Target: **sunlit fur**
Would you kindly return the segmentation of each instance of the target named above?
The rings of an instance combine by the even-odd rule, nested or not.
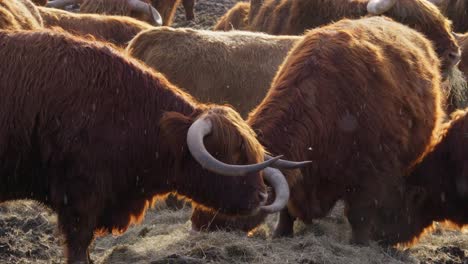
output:
[[[465,78],[468,78],[468,31],[467,33],[461,34],[459,35],[457,39],[459,43],[462,53],[461,62],[460,60],[459,68],[463,73],[465,76]]]
[[[430,42],[419,33],[403,25],[381,17],[376,17],[358,20],[345,20],[308,32],[303,40],[295,46],[279,70],[265,99],[249,116],[249,122],[258,134],[263,145],[274,154],[283,153],[288,160],[314,160],[313,164],[302,170],[299,180],[288,178],[291,194],[288,210],[292,215],[308,223],[313,219],[325,216],[338,199],[344,199],[349,207],[348,219],[353,227],[353,237],[356,242],[365,243],[370,229],[374,227],[374,219],[376,212],[388,206],[395,206],[392,200],[402,181],[401,175],[424,153],[443,117],[441,107],[439,62]]]
[[[0,29],[26,29],[24,30],[33,29],[38,29],[42,27],[42,20],[36,7],[33,3],[28,0],[0,0]]]
[[[453,25],[454,31],[459,32],[464,32],[468,31],[468,16],[467,12],[468,8],[468,1],[464,0],[443,0],[437,5],[443,14],[445,15],[452,21]]]
[[[85,40],[70,34],[45,31],[0,31],[0,89],[2,93],[0,104],[0,149],[0,202],[19,199],[34,199],[57,211],[60,228],[66,239],[66,252],[69,261],[87,261],[87,249],[95,233],[123,233],[131,223],[141,220],[147,207],[154,201],[155,196],[176,192],[191,199],[197,204],[228,214],[249,214],[260,205],[259,193],[266,191],[261,172],[240,177],[218,175],[205,170],[193,159],[186,147],[187,130],[196,118],[202,115],[211,121],[214,130],[204,141],[210,153],[222,161],[237,164],[253,163],[263,160],[264,150],[257,140],[254,132],[234,110],[228,107],[201,104],[171,84],[161,75],[103,43]]]
[[[279,35],[301,34],[306,30],[327,24],[345,18],[358,18],[367,15],[367,0],[265,0],[261,8],[255,17],[250,22],[250,30],[255,31],[260,31],[272,34]],[[459,49],[454,38],[451,33],[452,32],[450,21],[441,14],[437,7],[426,0],[402,0],[397,2],[385,15],[399,22],[409,26],[423,33],[435,44],[436,52],[442,60],[442,70],[447,73],[451,68],[449,53]]]
[[[229,103],[245,117],[265,96],[273,78],[280,65],[295,42],[299,41],[301,38],[297,36],[275,36],[259,33],[241,31],[217,32],[184,28],[175,29],[167,27],[159,27],[140,33],[130,42],[127,49],[130,55],[141,60],[163,74],[173,83],[183,88],[202,102]]]
[[[219,19],[216,24],[213,28],[213,30],[221,31],[240,30],[247,30],[249,24],[248,20],[250,8],[250,4],[246,2],[239,2],[234,6],[225,14]]]
[[[77,14],[53,8],[39,7],[39,11],[44,23],[44,26],[48,28],[59,27],[71,33],[79,35],[91,35],[97,39],[100,40],[112,43],[120,47],[125,48],[130,40],[140,32],[152,28],[152,26],[146,23],[129,17],[121,16],[113,16],[93,14]]]
[[[348,218],[352,224],[354,242],[365,243],[371,230],[378,228],[377,212],[400,205],[392,199],[401,189],[403,178],[398,176],[403,174],[427,152],[442,119],[439,62],[430,42],[414,30],[384,18],[376,17],[356,21],[346,20],[308,32],[303,40],[295,46],[279,70],[265,99],[250,115],[249,122],[259,135],[262,143],[274,154],[283,153],[289,160],[313,160],[314,164],[301,171],[286,171],[291,194],[288,210],[292,216],[308,223],[317,218],[324,217],[339,199],[344,199],[348,205]],[[192,218],[197,227],[220,228],[236,228],[246,231],[253,228],[263,220],[261,215],[233,220],[220,214],[208,213],[196,208]],[[292,235],[278,229],[276,235]],[[287,229],[292,230],[293,222],[289,222]]]
[[[433,231],[433,221],[442,222],[445,227],[457,229],[461,229],[468,224],[468,109],[456,111],[452,114],[450,122],[446,124],[440,134],[438,139],[433,142],[431,152],[419,163],[411,174],[405,178],[408,185],[405,195],[405,202],[402,203],[405,207],[393,212],[392,218],[397,220],[389,227],[391,231],[385,230],[386,238],[394,242],[399,242],[401,246],[412,246],[424,234]]]

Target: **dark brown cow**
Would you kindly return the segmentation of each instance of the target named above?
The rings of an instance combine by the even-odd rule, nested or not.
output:
[[[372,17],[358,20],[342,20],[336,23],[309,31],[290,53],[278,72],[265,99],[249,116],[248,122],[258,134],[261,142],[272,153],[283,153],[291,160],[313,159],[313,165],[299,171],[294,171],[287,175],[291,196],[286,210],[281,213],[275,236],[292,235],[293,220],[297,218],[307,223],[325,216],[339,199],[343,199],[348,206],[348,219],[353,229],[353,241],[357,243],[367,243],[372,230],[378,229],[379,212],[397,206],[395,194],[403,184],[403,174],[427,151],[427,147],[432,141],[442,119],[439,61],[430,42],[418,32],[384,17]],[[197,222],[197,219],[213,219],[214,213],[194,212],[194,228],[206,226],[207,222]],[[238,228],[248,228],[259,222],[258,218],[249,223],[237,224]],[[215,223],[225,224],[215,219]]]
[[[464,32],[468,31],[468,1],[464,0],[427,0],[437,5],[443,14],[444,14],[452,21],[453,27],[456,32]]]
[[[452,121],[447,124],[434,148],[406,179],[405,202],[402,202],[403,208],[399,208],[393,212],[388,211],[379,219],[393,219],[380,224],[386,228],[375,234],[375,239],[387,239],[395,243],[399,242],[407,246],[417,242],[418,238],[427,231],[431,231],[433,221],[442,222],[456,228],[461,228],[468,224],[468,109],[460,110],[452,114]]]
[[[0,0],[0,29],[25,29],[25,30],[42,28],[42,19],[35,5],[31,1],[27,0]]]
[[[19,199],[33,199],[51,207],[58,215],[59,226],[66,239],[66,252],[69,262],[89,262],[88,247],[96,233],[123,233],[129,225],[142,219],[146,210],[158,195],[176,192],[191,199],[194,203],[228,214],[248,214],[258,211],[273,212],[279,210],[287,203],[289,192],[286,181],[280,171],[266,166],[282,166],[283,161],[273,159],[263,162],[265,151],[246,122],[230,107],[201,104],[171,84],[160,74],[153,71],[137,61],[118,52],[104,43],[85,40],[68,34],[45,31],[0,32],[0,56],[3,62],[0,66],[0,122],[2,129],[0,133],[0,202]],[[275,189],[275,202],[266,206],[267,194],[263,178]],[[225,163],[250,165],[231,165]]]
[[[149,29],[153,27],[145,22],[128,17],[122,16],[111,16],[91,14],[77,14],[53,8],[41,7],[38,8],[44,22],[44,26],[48,28],[59,27],[74,34],[81,35],[91,35],[97,39],[112,43],[120,47],[125,48],[130,40],[134,38],[141,31]]]
[[[80,3],[80,13],[89,13],[111,15],[117,15],[134,17],[135,18],[157,26],[162,25],[162,19],[157,9],[154,8],[149,2],[149,0],[56,0],[48,2],[47,6],[55,8],[64,8],[68,5]]]
[[[249,15],[250,8],[250,4],[246,2],[238,2],[235,6],[231,8],[228,12],[221,17],[213,28],[215,30],[219,31],[242,30],[247,30],[249,25],[248,19]]]
[[[253,0],[251,4],[254,8],[249,18],[250,25],[249,30],[265,32],[276,35],[294,35],[303,34],[305,30],[328,24],[343,18],[359,18],[368,14],[375,15],[383,14],[399,22],[409,26],[425,34],[429,39],[435,43],[436,51],[442,61],[442,69],[445,77],[455,64],[459,62],[460,51],[452,33],[450,22],[435,6],[426,0],[406,0],[402,1],[390,0],[309,0]]]

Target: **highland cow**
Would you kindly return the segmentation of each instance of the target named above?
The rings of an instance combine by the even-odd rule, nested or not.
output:
[[[146,23],[129,17],[119,16],[112,16],[89,14],[77,14],[53,8],[39,7],[39,11],[44,21],[44,26],[48,28],[59,27],[71,33],[79,35],[90,35],[100,40],[112,43],[124,49],[128,44],[128,42],[140,32],[154,27]]]
[[[0,31],[0,56],[3,62],[0,67],[0,107],[2,130],[0,134],[0,202],[21,199],[33,199],[51,207],[58,215],[59,226],[66,239],[65,251],[69,263],[89,263],[89,246],[95,234],[124,232],[130,224],[138,222],[157,195],[176,192],[191,199],[194,203],[228,214],[250,214],[257,211],[272,212],[278,211],[287,203],[289,192],[285,178],[280,171],[268,166],[283,167],[285,161],[265,156],[265,151],[253,131],[237,112],[226,106],[208,105],[199,103],[170,83],[160,74],[153,71],[137,61],[118,52],[104,43],[86,40],[67,34],[45,31]],[[275,190],[275,201],[268,205],[265,181]],[[293,166],[302,166],[307,163],[294,163]]]
[[[460,51],[452,32],[450,21],[432,4],[426,0],[413,0],[409,1],[385,0],[353,1],[344,0],[251,0],[251,14],[249,14],[249,30],[265,32],[276,35],[302,35],[306,30],[325,25],[343,18],[359,18],[368,15],[378,15],[382,14],[423,33],[435,44],[436,51],[442,62],[441,68],[445,78],[460,59]],[[229,25],[229,20],[224,23]]]
[[[160,26],[162,23],[162,19],[160,14],[157,9],[152,6],[147,0],[56,0],[48,2],[47,7],[64,8],[68,5],[80,3],[80,13],[89,13],[111,15],[129,16],[144,21],[153,25]]]
[[[128,45],[127,52],[132,56],[141,60],[163,74],[175,85],[182,87],[192,95],[203,102],[228,103],[232,105],[245,117],[263,99],[278,68],[295,42],[302,38],[295,36],[274,36],[265,34],[239,31],[218,32],[188,29],[175,29],[167,27],[159,27],[139,33]]]
[[[242,30],[248,30],[248,26],[249,24],[248,20],[250,8],[250,4],[245,2],[239,2],[225,14],[221,17],[213,28],[213,30],[219,31]]]
[[[415,168],[405,179],[407,185],[403,194],[404,199],[403,206],[393,211],[387,211],[380,219],[393,219],[382,223],[386,230],[393,230],[389,232],[375,232],[375,239],[389,239],[394,243],[400,243],[406,246],[413,245],[425,231],[431,231],[433,222],[437,221],[456,228],[461,228],[468,224],[468,109],[454,112],[451,120],[440,133],[440,137],[433,145],[433,149]]]
[[[27,0],[0,0],[0,29],[6,30],[10,29],[11,30],[17,29],[16,30],[24,29],[22,30],[38,29],[42,28],[42,20],[37,8],[31,1]]]
[[[310,224],[313,219],[325,217],[338,200],[344,200],[348,209],[347,215],[353,231],[352,242],[366,244],[375,230],[380,230],[381,212],[399,206],[395,193],[405,184],[402,175],[426,153],[437,132],[444,117],[442,109],[440,63],[431,43],[421,33],[385,17],[371,17],[358,20],[345,20],[309,31],[300,42],[295,45],[276,75],[266,97],[258,107],[249,114],[248,122],[257,133],[260,141],[272,153],[281,153],[291,160],[313,160],[313,165],[286,174],[291,194],[287,209],[282,211],[274,236],[289,236],[293,234],[293,224],[296,218]],[[212,212],[196,211],[192,220],[194,228],[206,227],[208,218],[221,227],[228,224]],[[254,217],[238,220],[246,223],[236,223],[237,228],[250,229],[260,222],[261,214]],[[380,240],[384,245],[393,241]]]

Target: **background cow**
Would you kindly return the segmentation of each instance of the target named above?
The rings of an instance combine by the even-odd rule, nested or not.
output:
[[[33,3],[28,0],[0,0],[0,29],[38,29],[42,27],[42,19],[36,7]]]
[[[59,225],[66,240],[66,252],[69,263],[89,263],[88,247],[96,233],[122,233],[133,223],[140,221],[148,207],[158,195],[175,192],[188,197],[195,203],[229,214],[249,214],[256,211],[273,212],[283,207],[288,200],[289,192],[286,181],[279,170],[267,167],[277,162],[277,158],[263,162],[265,151],[248,125],[235,111],[228,107],[201,104],[168,82],[162,75],[147,68],[134,59],[125,56],[103,43],[81,39],[72,35],[47,31],[24,31],[18,32],[0,31],[0,56],[3,62],[0,66],[0,122],[2,128],[0,135],[0,202],[21,199],[32,199],[49,206],[57,212]],[[276,198],[272,204],[266,206],[267,194],[263,178],[274,188]],[[230,165],[225,163],[252,165]]]
[[[249,24],[248,20],[250,8],[250,4],[246,2],[238,2],[235,6],[231,8],[228,12],[221,17],[213,28],[213,30],[221,31],[240,30],[248,30]]]
[[[353,241],[357,243],[367,243],[373,230],[380,229],[380,212],[399,206],[395,194],[404,184],[401,175],[423,155],[434,138],[442,118],[439,61],[430,41],[418,32],[384,17],[374,17],[357,20],[342,20],[336,23],[309,31],[301,41],[296,44],[279,70],[265,99],[249,116],[248,122],[258,134],[261,142],[272,153],[283,153],[291,160],[314,160],[312,166],[286,174],[291,194],[287,209],[282,212],[274,236],[292,236],[294,220],[298,218],[306,223],[325,216],[339,199],[343,199],[348,207],[348,219],[353,229]],[[222,221],[217,222],[216,215],[198,211],[192,219],[195,227],[205,227],[206,223],[198,223],[196,219],[215,219],[214,223],[222,225]],[[252,223],[237,224],[241,229],[253,224],[260,219],[251,219]],[[393,241],[381,240],[384,244]]]
[[[132,56],[141,60],[163,74],[173,83],[183,88],[202,102],[228,103],[234,106],[244,117],[263,99],[278,68],[295,42],[302,39],[298,36],[274,36],[265,34],[239,31],[223,32],[217,32],[188,29],[175,29],[167,27],[160,27],[145,31],[136,36],[128,45],[127,52]]]
[[[299,0],[255,0],[251,3],[253,15],[249,15],[249,29],[252,31],[259,31],[277,35],[294,35],[303,34],[306,30],[325,25],[343,18],[359,18],[368,15],[378,15],[383,14],[399,22],[409,26],[425,34],[429,39],[435,43],[436,51],[442,61],[442,69],[444,76],[448,75],[446,69],[453,69],[453,65],[459,62],[460,58],[460,53],[459,48],[452,33],[450,22],[435,6],[426,0],[403,1],[387,0],[354,1],[344,0],[325,0],[321,1]]]
[[[59,27],[74,34],[81,35],[91,35],[99,40],[110,42],[120,47],[125,48],[130,40],[140,32],[154,27],[144,22],[129,17],[121,16],[112,16],[92,14],[78,14],[53,8],[39,7],[39,11],[44,23],[44,26],[48,28]]]

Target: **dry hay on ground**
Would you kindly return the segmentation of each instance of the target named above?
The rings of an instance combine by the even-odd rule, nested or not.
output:
[[[141,225],[134,226],[121,236],[108,235],[97,239],[92,248],[92,257],[96,263],[129,263],[136,264],[151,263],[155,264],[172,263],[196,264],[203,263],[297,263],[304,264],[327,263],[341,263],[345,264],[360,263],[454,263],[464,264],[468,263],[468,234],[452,231],[438,229],[434,234],[424,237],[419,244],[409,250],[401,251],[393,249],[384,249],[374,244],[369,247],[352,246],[348,242],[352,230],[342,213],[342,206],[338,205],[331,215],[308,226],[296,222],[294,238],[271,239],[271,231],[278,216],[272,216],[249,237],[237,232],[225,232],[201,233],[191,231],[190,214],[192,210],[188,207],[178,211],[168,210],[161,206],[150,211]],[[64,259],[56,229],[56,219],[54,214],[32,202],[18,202],[0,206],[0,263],[63,263]]]

